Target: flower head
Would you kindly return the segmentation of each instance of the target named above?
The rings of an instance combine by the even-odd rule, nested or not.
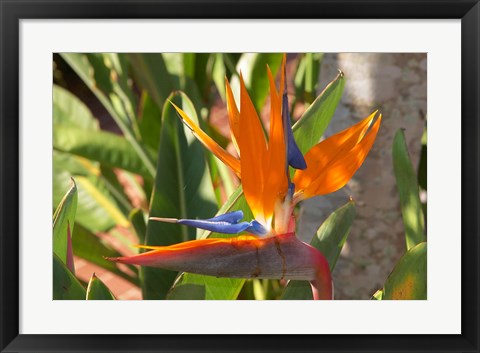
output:
[[[207,220],[194,220],[151,217],[151,220],[177,223],[217,232],[232,234],[247,232],[254,235],[223,239],[208,239],[196,240],[165,247],[144,247],[153,250],[136,256],[111,259],[118,262],[143,265],[221,277],[305,279],[311,281],[319,293],[319,298],[332,299],[331,277],[327,261],[321,252],[295,238],[292,212],[296,203],[307,198],[334,192],[345,185],[362,164],[373,144],[380,125],[381,114],[371,128],[376,112],[353,126],[326,139],[315,145],[303,156],[295,142],[291,127],[285,74],[286,58],[284,54],[282,66],[279,92],[276,87],[272,73],[267,66],[267,72],[270,84],[270,127],[267,140],[260,120],[240,74],[240,105],[238,109],[228,80],[226,80],[226,101],[233,143],[240,158],[229,154],[195,124],[184,111],[172,103],[182,121],[186,124],[201,143],[230,168],[240,178],[246,200],[255,218],[251,221],[241,221],[244,214],[240,211],[223,214]],[[290,167],[296,169],[292,181],[290,178]]]

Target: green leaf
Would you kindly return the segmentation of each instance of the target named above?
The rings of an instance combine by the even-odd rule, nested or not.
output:
[[[54,149],[76,155],[99,162],[109,167],[120,168],[143,176],[148,178],[152,177],[142,161],[131,147],[131,144],[124,138],[118,135],[108,132],[102,131],[90,131],[66,125],[54,125],[53,144]]]
[[[138,279],[133,277],[120,269],[116,264],[103,258],[106,257],[117,257],[122,256],[119,252],[114,249],[106,242],[79,224],[76,224],[73,234],[73,249],[74,255],[84,259],[113,273],[118,276],[123,278],[136,285],[138,285]],[[135,267],[131,266],[130,269],[136,271]]]
[[[224,54],[219,53],[214,54],[214,62],[212,70],[212,78],[215,85],[221,98],[225,103],[225,78],[227,73],[224,61]]]
[[[115,298],[106,285],[93,273],[91,277],[87,288],[86,295],[86,300],[115,300]]]
[[[144,244],[145,240],[146,232],[146,228],[145,217],[143,212],[141,209],[135,208],[130,212],[129,217],[140,244]]]
[[[199,218],[210,218],[216,213],[217,209],[214,191],[212,185],[203,147],[186,126],[180,121],[173,106],[168,101],[164,107],[162,117],[162,129],[159,149],[158,168],[154,190],[151,200],[150,217]],[[146,245],[169,245],[189,240],[196,239],[196,229],[174,224],[151,221],[147,224]],[[142,267],[143,279],[143,293],[144,299],[164,299],[176,276],[175,272],[155,268]],[[197,120],[195,110],[191,102],[185,94],[177,93],[169,98],[183,109],[192,119]]]
[[[394,138],[392,155],[393,157],[393,165],[397,183],[397,187],[399,195],[405,232],[407,250],[426,240],[425,231],[423,211],[419,196],[419,189],[417,181],[417,177],[411,162],[405,140],[404,133],[400,128],[396,133]]]
[[[73,261],[73,255],[71,252],[71,235],[74,228],[75,215],[77,207],[77,188],[73,177],[71,180],[71,186],[59,204],[54,214],[53,221],[53,251],[65,265],[69,267],[72,272],[74,272]]]
[[[127,54],[129,60],[132,66],[134,75],[137,79],[143,89],[145,89],[158,106],[159,107],[163,107],[165,100],[175,88],[170,74],[167,70],[162,54],[151,53],[137,54]]]
[[[69,53],[62,53],[61,56],[72,68],[96,96],[115,121],[122,131],[125,137],[135,152],[142,161],[153,178],[155,171],[155,167],[151,156],[144,145],[140,141],[140,133],[135,116],[136,108],[131,90],[125,83],[127,79],[126,72],[125,61],[122,54],[91,54]]]
[[[203,285],[189,284],[184,284],[175,287],[170,291],[166,299],[171,300],[201,300],[205,299],[205,288]]]
[[[93,116],[87,106],[75,96],[65,89],[57,85],[53,85],[53,124],[66,124],[87,130],[96,131],[99,129],[98,122]]]
[[[326,258],[329,264],[331,272],[333,270],[341,251],[350,233],[351,228],[356,214],[355,205],[354,201],[350,201],[332,213],[324,222],[318,230],[315,237],[311,240],[311,245],[320,251]]]
[[[314,100],[319,80],[320,67],[323,57],[323,53],[305,53],[299,61],[294,81],[296,96],[297,100],[299,98],[306,102],[310,103]]]
[[[85,298],[86,292],[84,288],[77,278],[71,273],[57,255],[53,254],[53,300],[84,300]]]
[[[143,142],[153,150],[158,152],[158,148],[160,139],[161,121],[161,106],[158,106],[148,93],[147,94],[145,90],[141,98],[141,110],[139,122],[139,126],[140,132],[142,136]]]
[[[296,281],[291,280],[286,287],[281,297],[281,300],[313,300],[312,287],[308,281]]]
[[[53,200],[54,204],[58,204],[62,199],[65,188],[69,186],[71,177],[75,176],[78,192],[78,200],[76,214],[75,218],[77,222],[94,232],[107,230],[118,224],[127,228],[130,223],[123,214],[102,180],[97,176],[99,173],[98,167],[87,160],[59,152],[54,150],[53,159]]]
[[[350,201],[332,213],[322,224],[313,238],[310,244],[321,252],[327,259],[331,272],[335,267],[337,260],[350,232],[356,213],[354,201]],[[312,294],[311,285],[305,281],[290,281],[286,287],[284,294],[282,295],[282,299],[293,299],[310,298]],[[299,282],[304,284],[299,286]]]
[[[343,91],[345,83],[345,79],[343,73],[340,72],[337,76],[324,90],[309,107],[298,121],[293,126],[294,137],[300,150],[304,155],[312,147],[319,142],[321,138],[328,126],[340,101]]]
[[[427,190],[427,126],[425,125],[421,139],[421,146],[422,144],[419,163],[418,168],[418,182],[421,189],[426,190]]]
[[[427,300],[427,242],[422,242],[408,250],[402,257],[397,264],[385,283],[384,290],[383,300]]]
[[[242,74],[244,81],[257,112],[260,112],[264,105],[269,92],[269,82],[266,69],[267,65],[269,66],[274,77],[281,65],[283,54],[279,53],[246,53],[241,56],[236,68],[237,72]],[[233,77],[231,84],[233,92],[239,92],[239,77]],[[239,102],[239,98],[235,101]]]
[[[371,299],[374,300],[383,300],[384,293],[383,289],[380,289],[376,291],[373,295]]]

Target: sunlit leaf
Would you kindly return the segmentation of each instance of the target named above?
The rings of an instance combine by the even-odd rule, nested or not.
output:
[[[319,142],[321,138],[331,121],[342,95],[345,83],[345,79],[343,73],[339,73],[335,79],[328,85],[309,107],[298,121],[292,127],[297,144],[303,154],[304,154],[312,147]]]
[[[54,125],[53,144],[54,149],[60,151],[76,155],[99,162],[110,167],[120,168],[143,176],[148,178],[151,177],[149,172],[142,161],[131,147],[131,144],[124,138],[118,135],[104,131],[90,131],[62,124],[63,125]]]
[[[372,300],[383,300],[383,297],[384,293],[383,289],[381,289],[377,290],[374,294],[373,293]]]
[[[94,131],[99,130],[98,121],[93,116],[87,106],[74,95],[65,89],[57,85],[53,85],[53,124],[66,124],[87,130]]]
[[[70,179],[73,175],[77,183],[78,199],[76,214],[76,221],[92,231],[105,231],[117,224],[127,227],[129,226],[129,221],[121,211],[102,180],[98,177],[99,173],[99,167],[87,160],[68,155],[54,150],[53,159],[53,200],[54,204],[58,204],[62,198],[64,191],[70,184]]]
[[[384,289],[383,300],[427,300],[427,242],[422,242],[413,247],[404,254],[397,264],[385,283]]]
[[[405,229],[405,234],[407,250],[426,240],[423,212],[419,196],[419,189],[417,181],[417,177],[411,162],[405,140],[404,133],[402,130],[398,130],[395,135],[393,145],[393,149],[392,153],[394,170],[397,182],[397,187],[400,199],[403,221]]]
[[[86,295],[86,300],[115,300],[115,298],[106,285],[93,273],[91,277],[87,288]]]
[[[73,261],[73,257],[71,245],[71,238],[74,227],[76,208],[77,210],[77,188],[74,180],[71,178],[71,186],[58,205],[53,217],[53,251],[66,266],[74,273]]]
[[[140,133],[137,122],[136,115],[136,107],[131,90],[125,82],[127,74],[123,54],[91,54],[69,53],[62,53],[61,56],[71,67],[90,89],[95,95],[115,121],[121,130],[134,151],[142,161],[153,178],[155,171],[155,167],[151,156],[144,145],[140,141]]]

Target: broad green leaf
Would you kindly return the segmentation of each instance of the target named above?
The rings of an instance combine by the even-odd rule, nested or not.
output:
[[[393,159],[393,165],[397,183],[397,187],[399,195],[405,232],[407,250],[426,240],[425,231],[423,211],[419,196],[419,189],[417,181],[417,177],[411,162],[410,156],[407,148],[403,131],[399,129],[396,133],[394,138],[392,155]]]
[[[158,148],[160,139],[161,119],[161,107],[156,104],[148,93],[145,90],[141,98],[141,109],[139,122],[139,126],[140,132],[142,136],[143,142],[153,150],[158,152]]]
[[[371,299],[374,300],[383,300],[384,293],[383,289],[380,289],[376,291],[373,295]]]
[[[143,212],[141,209],[135,208],[130,212],[129,217],[140,244],[144,244],[145,240],[146,230],[146,226],[145,217]]]
[[[91,277],[87,288],[86,295],[86,300],[115,300],[115,298],[106,285],[93,273]]]
[[[283,293],[280,300],[313,300],[312,287],[308,281],[295,281],[291,280],[288,284]]]
[[[74,228],[75,216],[77,205],[77,188],[73,177],[71,180],[71,186],[58,205],[53,218],[53,251],[66,266],[74,273],[73,260],[73,256],[71,246],[71,236]]]
[[[53,200],[54,204],[58,204],[62,199],[64,191],[70,184],[70,180],[72,176],[76,179],[78,194],[78,200],[75,220],[93,232],[108,230],[117,224],[125,227],[129,227],[129,222],[118,207],[116,202],[109,192],[103,181],[98,177],[99,171],[98,167],[87,160],[69,155],[54,150],[53,159]]]
[[[326,258],[329,264],[331,272],[333,270],[341,251],[348,237],[356,214],[355,205],[354,201],[350,201],[332,213],[323,223],[311,241],[311,245],[320,251]]]
[[[105,165],[100,165],[100,170],[101,176],[99,176],[102,180],[110,193],[117,202],[117,204],[122,213],[127,214],[131,211],[132,206],[131,202],[129,198],[125,192],[126,187],[125,187],[120,183],[117,175],[113,169]],[[122,177],[129,173],[123,170],[124,171],[117,170],[119,174],[121,173]]]
[[[427,242],[422,242],[413,247],[406,252],[399,261],[385,283],[384,289],[383,300],[427,300]]]
[[[76,224],[74,229],[72,243],[73,241],[73,249],[74,255],[84,259],[109,271],[125,279],[134,284],[138,285],[138,279],[131,276],[123,271],[114,263],[105,259],[104,257],[117,257],[122,255],[114,249],[106,242],[85,228],[78,224]],[[135,272],[136,268],[130,265],[130,269]]]
[[[330,267],[330,271],[333,271],[341,251],[347,239],[356,214],[354,201],[350,201],[332,213],[322,224],[313,238],[310,244],[321,252],[326,258]],[[308,298],[313,294],[309,283],[305,281],[290,281],[285,290],[282,299]],[[303,282],[303,285],[299,285],[298,282]]]
[[[173,79],[173,76],[181,77],[185,75],[184,54],[182,53],[162,53],[161,55],[163,60],[165,64],[166,69]]]
[[[172,78],[166,67],[162,54],[151,53],[137,54],[127,54],[127,55],[132,66],[134,74],[140,84],[148,93],[150,97],[154,100],[158,107],[163,107],[165,100],[175,88]]]
[[[179,119],[173,106],[168,102],[164,106],[162,117],[162,126],[158,160],[158,169],[155,181],[154,191],[151,200],[150,217],[197,218],[210,218],[216,213],[217,209],[215,197],[204,149],[191,132]],[[175,224],[151,221],[147,223],[146,245],[169,245],[189,240],[196,238],[196,230]],[[175,272],[155,268],[142,267],[143,279],[143,293],[144,299],[164,299],[176,276]],[[177,93],[169,98],[183,109],[192,119],[197,120],[195,110],[191,102],[185,94]]]
[[[425,125],[421,139],[421,146],[422,144],[420,158],[418,168],[418,180],[420,188],[424,190],[427,190],[427,126]]]
[[[119,58],[113,59],[114,56],[107,54],[62,53],[61,56],[70,66],[91,90],[116,122],[134,151],[142,161],[153,178],[155,171],[154,163],[151,156],[148,152],[145,145],[140,142],[140,132],[138,128],[135,116],[136,108],[134,103],[132,103],[133,95],[130,89],[123,84],[126,72],[120,71],[124,69],[124,60]]]
[[[201,300],[205,299],[205,287],[201,285],[193,284],[184,284],[175,287],[169,292],[166,299],[171,300]]]
[[[305,53],[301,58],[298,65],[294,81],[295,88],[296,94],[296,99],[300,98],[306,102],[311,103],[315,99],[317,87],[319,81],[320,67],[323,57],[323,53]]]
[[[98,121],[93,116],[87,106],[74,95],[65,89],[57,85],[53,85],[53,121],[54,125],[59,124],[66,124],[87,130],[94,131],[99,129]]]
[[[94,202],[101,206],[105,213],[106,213],[116,222],[114,223],[125,228],[129,227],[130,223],[123,213],[122,213],[113,199],[108,193],[108,192],[97,178],[90,177],[86,177],[78,176],[77,179],[79,186],[79,197],[85,197],[86,199],[89,197],[94,200]]]
[[[225,85],[226,69],[224,61],[224,54],[219,53],[214,54],[214,62],[212,70],[212,78],[215,85],[222,100],[225,101]]]
[[[337,76],[322,92],[309,107],[298,121],[292,127],[297,144],[303,154],[305,154],[312,147],[317,144],[327,128],[333,116],[342,95],[345,83],[345,79],[343,73],[340,72]]]
[[[62,124],[63,125],[54,125],[53,144],[54,149],[76,155],[99,162],[107,166],[111,167],[124,169],[148,178],[150,174],[143,162],[132,149],[130,143],[124,138],[118,135],[104,131],[90,131]]]
[[[84,300],[85,298],[86,292],[84,288],[77,278],[72,274],[61,260],[53,253],[53,300]]]
[[[136,103],[134,99],[132,91],[128,84],[128,73],[127,64],[123,54],[113,53],[88,53],[86,55],[90,65],[93,69],[92,74],[96,85],[109,100],[115,112],[115,115],[121,119],[121,121],[134,130],[134,126],[136,122],[135,116],[136,108]]]
[[[281,65],[283,54],[279,53],[246,53],[241,55],[240,59],[237,64],[236,69],[237,73],[241,73],[250,96],[257,112],[260,112],[264,105],[269,92],[269,83],[266,69],[268,64],[274,76],[274,78]],[[232,89],[234,93],[239,92],[239,77],[234,77],[231,81]],[[239,101],[238,97],[236,97],[237,105]]]

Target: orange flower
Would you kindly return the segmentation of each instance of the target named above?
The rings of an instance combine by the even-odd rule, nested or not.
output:
[[[286,56],[283,57],[279,93],[276,88],[272,73],[267,69],[270,86],[270,130],[267,142],[262,125],[245,86],[242,75],[240,75],[240,110],[236,105],[230,85],[226,79],[226,101],[233,142],[241,159],[229,154],[195,124],[184,111],[172,103],[182,120],[200,141],[206,147],[240,177],[245,197],[255,219],[250,222],[242,221],[243,213],[239,210],[206,220],[150,218],[154,220],[178,223],[217,232],[235,234],[245,232],[268,237],[240,236],[232,238],[196,240],[165,247],[143,247],[153,250],[136,256],[110,259],[114,261],[222,277],[308,279],[318,292],[318,299],[332,299],[332,285],[328,263],[322,253],[297,239],[294,234],[293,208],[297,202],[307,198],[333,192],[344,186],[363,163],[375,140],[381,121],[381,114],[371,128],[376,112],[353,126],[328,138],[314,146],[303,156],[296,144],[291,130],[285,79]],[[289,167],[296,168],[292,183]]]

